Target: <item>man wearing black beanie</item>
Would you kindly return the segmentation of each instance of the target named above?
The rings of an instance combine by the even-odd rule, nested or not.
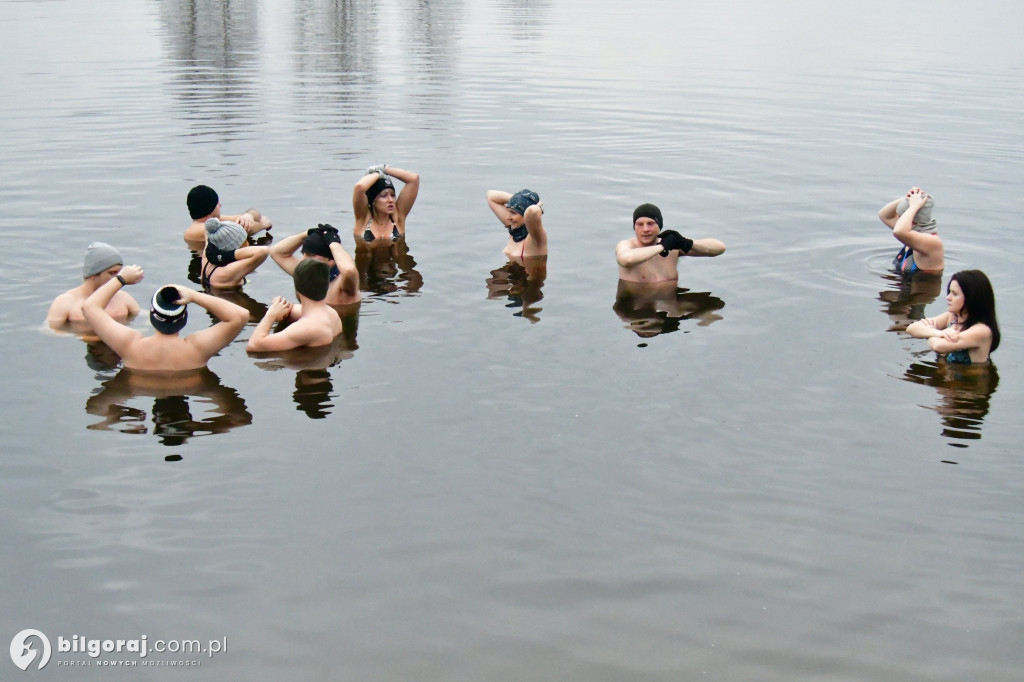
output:
[[[184,234],[185,241],[198,245],[206,239],[205,223],[210,218],[217,218],[224,221],[237,223],[243,227],[250,236],[264,230],[271,230],[272,222],[257,209],[249,209],[243,214],[228,216],[221,216],[221,204],[217,192],[208,186],[204,185],[197,185],[190,190],[186,199],[187,207],[193,222],[186,230]]]
[[[664,222],[660,208],[646,202],[635,209],[633,215],[634,237],[617,243],[616,252],[620,280],[629,282],[650,283],[673,281],[678,279],[677,267],[680,256],[694,256],[713,257],[722,254],[726,247],[721,241],[711,238],[704,238],[695,240],[684,237],[676,231],[663,229]]]

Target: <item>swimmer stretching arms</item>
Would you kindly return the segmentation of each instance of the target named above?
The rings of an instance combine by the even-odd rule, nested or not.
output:
[[[329,286],[329,266],[324,262],[314,259],[303,259],[294,267],[293,280],[298,303],[294,304],[279,296],[274,298],[265,315],[254,330],[247,345],[247,350],[252,352],[283,351],[301,347],[312,347],[330,344],[343,329],[339,314],[325,302]],[[286,328],[278,332],[272,331],[274,325],[285,320],[292,321]]]
[[[184,239],[188,242],[198,243],[203,242],[206,237],[205,225],[207,220],[214,218],[237,223],[243,227],[250,236],[264,230],[272,229],[272,220],[262,215],[258,209],[249,209],[242,214],[225,216],[221,216],[221,204],[216,191],[206,185],[197,185],[190,190],[187,196],[187,206],[193,223],[185,230]]]
[[[893,261],[894,268],[902,274],[909,275],[919,272],[934,273],[941,273],[944,267],[944,245],[937,233],[936,222],[932,217],[933,202],[932,197],[919,188],[914,186],[902,197],[896,198],[881,208],[878,215],[882,222],[890,228],[894,237],[904,245]]]
[[[498,190],[489,190],[486,195],[487,202],[492,211],[508,230],[509,238],[504,250],[505,254],[509,259],[548,255],[548,247],[547,234],[542,222],[543,204],[536,193],[530,190],[524,189],[514,194]]]
[[[342,246],[338,230],[329,224],[321,224],[317,228],[313,228],[286,238],[270,247],[270,256],[288,275],[293,275],[296,267],[302,260],[313,259],[326,263],[330,270],[330,283],[325,302],[329,305],[347,305],[357,303],[361,300],[361,292],[359,286],[359,274],[355,262]],[[294,254],[301,246],[302,258],[298,258]]]
[[[407,216],[411,211],[418,194],[420,179],[417,173],[385,164],[378,164],[367,169],[366,174],[354,184],[352,201],[355,220],[353,231],[357,247],[378,240],[384,240],[385,244],[405,236]],[[400,192],[396,193],[391,177],[398,178],[404,185]]]
[[[123,265],[123,259],[115,248],[103,242],[94,242],[87,247],[83,263],[83,283],[55,298],[47,312],[47,323],[53,329],[59,329],[69,323],[80,323],[85,321],[83,306],[87,298],[99,288],[118,275]],[[118,291],[106,305],[106,311],[113,319],[124,321],[138,314],[141,308],[131,295],[123,291]]]
[[[150,320],[156,331],[152,336],[145,336],[138,331],[116,321],[106,311],[106,306],[123,286],[135,284],[143,279],[143,269],[137,265],[128,265],[90,296],[82,307],[85,317],[102,341],[120,356],[126,369],[161,371],[185,371],[204,367],[210,359],[235,338],[248,321],[250,313],[242,307],[225,300],[181,286],[166,286],[157,291],[151,302]],[[180,338],[179,333],[188,321],[187,308],[188,303],[196,303],[220,321],[207,328]]]
[[[654,283],[678,280],[678,263],[681,256],[694,256],[713,257],[722,254],[726,248],[723,242],[713,238],[687,239],[674,230],[663,230],[663,220],[660,208],[650,203],[637,206],[633,214],[634,237],[619,242],[616,248],[616,257],[619,267],[619,276],[622,281],[641,283]]]

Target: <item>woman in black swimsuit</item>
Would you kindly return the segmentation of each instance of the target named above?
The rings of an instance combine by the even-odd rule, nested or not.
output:
[[[356,183],[353,189],[353,209],[355,217],[354,231],[357,247],[363,242],[372,242],[376,240],[395,241],[404,236],[406,228],[405,221],[417,197],[419,186],[419,175],[414,172],[400,169],[384,163],[367,169],[367,174]],[[401,180],[404,185],[397,194],[391,177]]]

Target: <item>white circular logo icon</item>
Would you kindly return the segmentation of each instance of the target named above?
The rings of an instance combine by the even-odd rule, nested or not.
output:
[[[18,633],[13,639],[10,646],[11,659],[22,671],[27,670],[38,654],[37,650],[29,646],[28,639],[36,636],[42,644],[42,652],[37,669],[41,669],[47,665],[51,656],[51,645],[45,634],[35,629],[25,629]]]

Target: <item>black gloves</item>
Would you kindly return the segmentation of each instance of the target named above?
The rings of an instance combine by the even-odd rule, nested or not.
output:
[[[685,254],[689,252],[693,244],[693,240],[684,237],[676,231],[672,230],[664,230],[659,233],[660,243],[663,249],[660,255],[665,258],[671,250],[678,250]]]
[[[311,235],[315,233],[320,234],[325,244],[329,246],[332,243],[341,243],[341,241],[338,230],[330,224],[318,224],[317,228],[311,228],[307,231],[307,235]]]

